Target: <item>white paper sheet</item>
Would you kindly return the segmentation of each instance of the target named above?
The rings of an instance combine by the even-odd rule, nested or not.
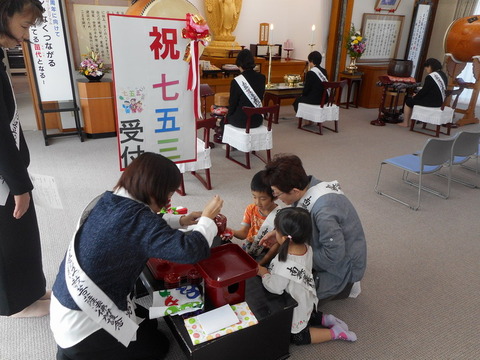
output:
[[[237,323],[240,321],[234,311],[232,309],[228,304],[218,308],[199,315],[197,315],[197,319],[201,325],[206,334],[210,334],[214,332]]]
[[[34,186],[32,193],[33,198],[36,205],[45,207],[50,208],[59,209],[63,209],[60,197],[58,191],[56,183],[54,178],[50,176],[34,174],[30,174],[30,177]]]
[[[9,188],[4,179],[0,175],[0,206],[5,206],[9,193]]]

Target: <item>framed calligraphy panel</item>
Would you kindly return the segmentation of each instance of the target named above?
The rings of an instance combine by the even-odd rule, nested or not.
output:
[[[84,4],[74,4],[73,7],[76,26],[76,33],[78,40],[78,46],[81,54],[87,54],[92,50],[98,52],[106,64],[111,64],[111,58],[110,53],[107,14],[124,14],[128,7],[118,6],[86,5]],[[85,56],[81,55],[81,59]]]
[[[359,63],[363,63],[386,62],[395,57],[398,49],[404,19],[404,15],[388,15],[365,13],[362,20],[362,28],[361,33],[366,39],[366,49],[361,58],[356,61]]]
[[[116,14],[123,14],[131,4],[132,0],[64,0],[66,9],[65,13],[68,19],[68,23],[73,61],[77,66],[83,58],[82,54],[86,54],[89,48],[98,52],[105,61],[107,65],[111,64],[108,34],[108,28],[107,15],[111,13]]]

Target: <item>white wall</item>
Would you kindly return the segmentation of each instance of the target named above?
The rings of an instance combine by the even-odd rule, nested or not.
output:
[[[273,38],[274,42],[283,44],[289,38],[293,43],[294,51],[290,53],[290,57],[298,59],[306,59],[311,48],[307,45],[311,42],[312,33],[311,29],[314,24],[316,28],[314,36],[316,45],[313,49],[324,53],[326,49],[331,5],[330,1],[320,0],[298,0],[294,1],[288,0],[243,0],[242,7],[238,24],[233,34],[240,45],[244,45],[248,50],[250,45],[258,43],[259,33],[259,24],[263,22],[274,24]],[[203,0],[190,0],[191,3],[197,7],[202,15],[205,15]],[[282,55],[286,57],[286,52]]]
[[[454,14],[456,9],[457,2],[449,0],[440,0],[438,5],[436,18],[434,24],[430,41],[430,45],[427,54],[427,58],[433,57],[437,59],[442,62],[444,58],[445,53],[444,48],[444,38],[447,30],[450,24],[452,23]]]

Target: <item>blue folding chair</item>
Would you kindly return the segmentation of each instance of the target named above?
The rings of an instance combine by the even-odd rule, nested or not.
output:
[[[427,140],[420,154],[409,154],[386,159],[381,162],[376,184],[374,189],[377,194],[385,196],[406,206],[417,211],[420,205],[421,191],[423,190],[445,199],[449,197],[450,192],[452,147],[455,140],[454,138],[442,139],[436,138],[432,138]],[[418,188],[418,195],[417,202],[415,206],[409,204],[389,194],[380,191],[378,187],[382,170],[384,164],[388,164],[399,168],[403,170],[402,180],[406,183],[410,185]],[[431,188],[422,185],[424,175],[436,173],[445,165],[448,165],[447,188],[446,194]],[[418,176],[418,183],[413,182],[407,178],[409,174],[414,174]]]
[[[455,136],[455,140],[452,149],[452,160],[451,165],[462,165],[474,157],[476,160],[476,167],[469,169],[475,171],[477,177],[478,175],[478,167],[479,163],[478,156],[480,148],[479,139],[480,141],[480,132],[475,132],[461,131]],[[455,182],[459,183],[471,188],[478,188],[478,185],[467,182],[459,178],[452,175],[451,180]],[[440,176],[447,177],[443,174],[436,174]],[[468,169],[470,167],[464,166]]]
[[[480,155],[480,143],[479,141],[477,154],[475,158],[476,158],[476,167],[472,167],[465,164],[461,164],[461,167],[472,171],[475,171],[477,174],[478,176],[479,166],[479,161],[478,159]]]

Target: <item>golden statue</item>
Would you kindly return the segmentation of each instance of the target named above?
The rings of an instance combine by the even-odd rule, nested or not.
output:
[[[229,50],[237,50],[241,47],[236,43],[235,38],[232,34],[237,25],[240,13],[242,2],[242,0],[205,0],[206,19],[213,36],[213,40],[205,50],[205,53],[214,56],[227,56]]]

